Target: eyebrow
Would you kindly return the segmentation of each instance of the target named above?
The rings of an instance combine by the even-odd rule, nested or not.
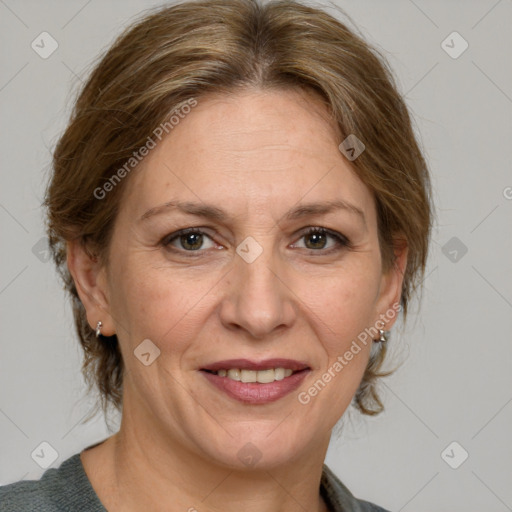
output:
[[[220,222],[228,220],[230,216],[226,211],[218,207],[201,203],[171,201],[162,205],[151,208],[144,213],[140,218],[141,221],[173,210],[178,210],[184,213]],[[298,219],[309,216],[320,215],[324,215],[335,211],[342,210],[358,216],[366,227],[366,218],[363,211],[358,207],[350,203],[343,200],[336,200],[332,201],[301,204],[284,214],[283,219],[289,221]]]

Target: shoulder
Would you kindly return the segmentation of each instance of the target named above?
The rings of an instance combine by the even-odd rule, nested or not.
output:
[[[0,487],[0,512],[28,511],[34,506],[38,510],[52,512],[57,510],[52,503],[44,488],[41,488],[40,481],[21,481]]]
[[[331,512],[389,512],[383,508],[364,500],[357,499],[349,490],[328,467],[324,465],[322,474],[321,485],[321,493]]]
[[[56,512],[60,510],[54,502],[52,498],[60,485],[56,477],[57,469],[53,468],[47,470],[43,475],[40,480],[24,480],[16,482],[0,487],[0,512],[10,512],[19,511],[40,510],[46,512]]]
[[[41,512],[58,512],[78,510],[101,512],[105,511],[94,492],[81,463],[80,454],[75,454],[63,462],[59,468],[47,469],[39,480],[19,481],[0,487],[0,512],[26,512],[37,510]]]

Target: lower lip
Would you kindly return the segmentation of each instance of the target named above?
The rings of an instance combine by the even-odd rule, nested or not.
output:
[[[252,404],[264,404],[276,401],[292,392],[298,388],[310,370],[306,369],[292,374],[292,375],[281,380],[263,384],[259,383],[245,383],[204,371],[200,371],[208,380],[211,383],[229,396],[241,402]]]

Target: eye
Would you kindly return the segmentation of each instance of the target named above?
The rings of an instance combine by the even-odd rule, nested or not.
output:
[[[167,247],[170,246],[178,250],[189,252],[199,251],[201,249],[208,249],[214,247],[213,241],[211,239],[205,232],[197,228],[189,228],[187,229],[181,230],[168,236],[162,241],[163,245]],[[210,240],[210,246],[204,246],[205,241],[206,239]]]
[[[320,251],[324,254],[336,251],[346,247],[350,247],[350,242],[346,237],[339,233],[319,227],[309,227],[306,232],[302,234],[300,240],[306,240],[305,246],[304,248],[312,250],[314,252]],[[330,244],[328,244],[329,238],[334,241]]]
[[[212,239],[206,232],[199,228],[187,228],[169,235],[162,240],[162,245],[177,252],[188,253],[187,256],[199,256],[200,251],[216,247]],[[300,240],[305,239],[306,241],[305,246],[301,247],[294,243],[293,247],[304,248],[316,253],[327,254],[338,251],[351,246],[350,241],[343,235],[334,231],[319,227],[309,227],[301,236]],[[329,238],[331,242],[329,245]],[[199,254],[192,254],[195,252]]]

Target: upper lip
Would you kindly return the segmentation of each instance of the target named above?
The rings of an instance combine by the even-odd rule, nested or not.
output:
[[[290,369],[294,371],[298,371],[310,368],[306,363],[290,359],[278,358],[272,358],[259,361],[255,361],[247,359],[232,359],[220,361],[200,367],[201,370],[216,371],[223,369],[233,369],[256,370],[254,371],[276,368],[281,368]]]

